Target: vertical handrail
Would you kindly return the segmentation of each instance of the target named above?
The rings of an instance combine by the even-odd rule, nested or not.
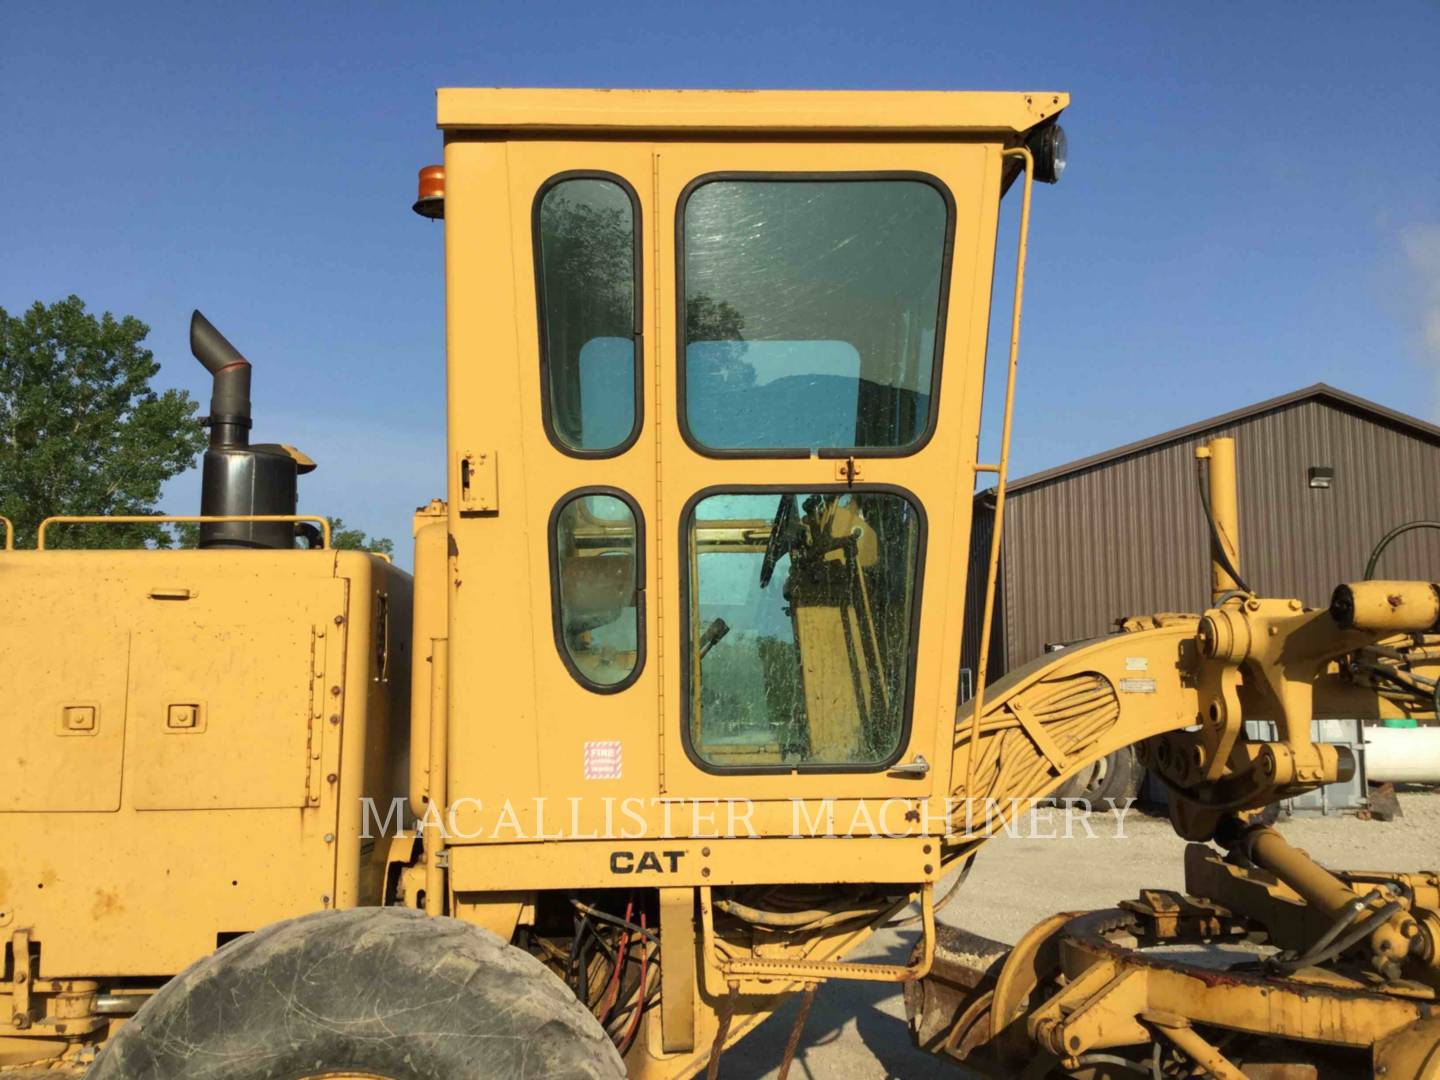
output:
[[[425,861],[425,911],[427,915],[437,916],[445,914],[447,886],[444,855],[449,823],[448,777],[449,661],[448,637],[431,638],[431,666],[428,803],[422,838]]]
[[[1018,356],[1033,177],[1033,157],[1026,147],[1001,150],[1002,158],[1015,157],[1021,160],[1024,177],[1014,289],[1011,332],[999,461],[993,469],[997,476],[994,514],[981,627],[981,634],[967,763],[965,792],[967,800],[974,798],[974,783],[989,662],[989,649],[993,620],[993,610],[1000,558]]]

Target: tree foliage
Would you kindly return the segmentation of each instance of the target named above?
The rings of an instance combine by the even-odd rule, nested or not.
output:
[[[326,520],[330,523],[332,549],[373,551],[394,557],[394,543],[390,538],[370,537],[362,529],[349,527],[342,518],[327,515]],[[174,528],[178,548],[197,548],[199,543],[200,524],[177,524]]]
[[[331,546],[335,549],[372,551],[390,556],[394,555],[394,543],[390,538],[368,537],[364,530],[347,526],[341,517],[327,517],[331,530]]]
[[[73,295],[47,306],[39,301],[17,316],[0,308],[0,513],[14,521],[17,546],[32,546],[38,522],[52,515],[139,515],[155,513],[163,482],[193,466],[206,437],[196,417],[197,404],[185,390],[156,391],[150,384],[160,367],[143,343],[150,328],[135,317],[87,314],[84,303]],[[47,532],[47,546],[130,547],[146,544],[169,546],[169,532],[157,526],[108,526],[101,527],[57,527]]]

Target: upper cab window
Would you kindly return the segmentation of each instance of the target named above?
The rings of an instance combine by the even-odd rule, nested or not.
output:
[[[902,453],[920,448],[933,426],[952,220],[950,196],[934,178],[908,174],[700,178],[682,198],[684,428],[688,440],[701,453],[838,456],[849,452]]]
[[[609,456],[627,449],[638,437],[641,399],[638,290],[640,250],[638,199],[621,178],[598,174],[563,174],[546,183],[537,197],[534,215],[544,412],[547,433],[558,448],[574,456]]]

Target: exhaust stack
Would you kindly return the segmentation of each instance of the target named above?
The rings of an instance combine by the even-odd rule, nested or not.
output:
[[[214,377],[209,415],[204,421],[210,429],[210,443],[203,460],[201,511],[202,516],[288,515],[296,514],[298,462],[288,448],[275,444],[250,444],[249,433],[252,424],[250,394],[252,366],[249,362],[197,309],[191,317],[190,340],[192,353]],[[291,549],[294,545],[296,526],[288,522],[225,522],[200,525],[200,548]]]
[[[190,341],[192,353],[213,376],[213,384],[209,415],[205,422],[211,427],[211,447],[248,447],[251,422],[250,388],[252,366],[220,332],[196,309],[190,324]]]

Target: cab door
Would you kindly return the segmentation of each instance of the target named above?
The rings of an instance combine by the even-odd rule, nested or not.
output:
[[[978,406],[970,387],[983,357],[989,278],[978,280],[972,256],[985,233],[993,246],[994,216],[972,210],[998,201],[998,159],[979,144],[775,143],[665,144],[656,149],[660,320],[657,345],[660,466],[657,500],[662,529],[665,659],[666,778],[672,796],[919,798],[944,792],[956,701],[957,662]],[[956,190],[964,192],[967,215],[957,214]]]
[[[601,140],[538,140],[450,148],[451,158],[489,156],[490,176],[504,179],[503,205],[508,206],[508,242],[498,239],[474,258],[478,268],[509,256],[514,323],[476,328],[514,354],[515,383],[476,391],[492,419],[482,430],[470,415],[458,419],[481,437],[509,429],[511,441],[499,444],[501,505],[494,517],[462,515],[461,550],[468,555],[480,546],[464,538],[488,531],[512,544],[513,557],[496,576],[490,610],[470,608],[473,627],[503,612],[516,616],[504,625],[479,627],[491,636],[483,662],[488,684],[471,700],[505,701],[485,733],[462,728],[453,761],[469,793],[494,804],[511,799],[519,825],[513,836],[533,837],[560,828],[584,834],[604,829],[605,798],[654,795],[659,769],[655,625],[647,604],[654,582],[656,455],[654,399],[653,160],[649,145]],[[453,610],[475,603],[468,584],[456,591]],[[533,793],[564,809],[544,820]],[[456,670],[456,680],[477,676]]]

